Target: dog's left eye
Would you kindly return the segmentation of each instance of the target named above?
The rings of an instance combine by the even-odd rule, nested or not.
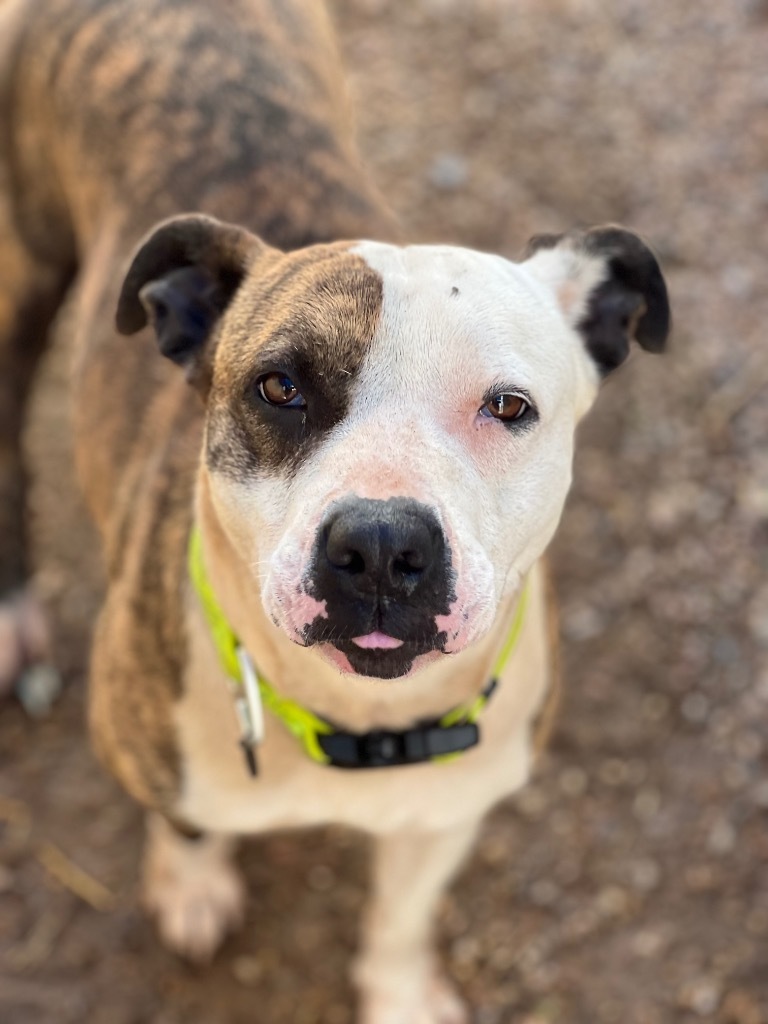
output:
[[[520,420],[528,413],[531,408],[530,404],[519,395],[512,393],[501,393],[492,396],[479,410],[481,416],[488,418],[494,418],[506,422],[510,422]]]
[[[306,401],[294,383],[287,375],[277,372],[273,372],[260,377],[256,383],[259,394],[264,401],[273,406],[285,408],[306,408]]]

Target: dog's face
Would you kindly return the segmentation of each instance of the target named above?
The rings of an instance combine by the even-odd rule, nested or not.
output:
[[[184,364],[207,398],[205,470],[219,520],[252,573],[270,618],[296,643],[316,646],[339,670],[384,678],[400,677],[438,658],[461,650],[488,631],[505,596],[514,592],[553,536],[569,486],[575,426],[596,395],[600,377],[624,359],[631,336],[655,351],[665,342],[669,318],[663,281],[653,257],[636,237],[617,229],[534,241],[523,264],[454,247],[395,247],[370,242],[319,246],[286,255],[267,248],[245,232],[204,218],[180,218],[160,228],[140,250],[126,280],[118,320],[121,330],[135,330],[151,317],[164,353]]]
[[[268,614],[295,642],[318,644],[340,669],[375,676],[398,676],[444,653],[459,651],[489,628],[503,594],[513,590],[552,537],[569,484],[573,428],[595,393],[597,373],[583,346],[535,278],[507,261],[458,249],[406,248],[368,244],[312,250],[260,267],[234,297],[218,346],[208,404],[206,460],[218,514],[260,581]]]

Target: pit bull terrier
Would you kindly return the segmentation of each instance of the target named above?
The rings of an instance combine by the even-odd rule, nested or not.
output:
[[[79,478],[102,539],[109,586],[94,637],[90,689],[92,737],[101,759],[149,813],[143,896],[167,945],[190,957],[208,958],[240,916],[245,895],[230,858],[233,836],[333,821],[364,830],[375,839],[373,893],[355,973],[365,1024],[457,1024],[467,1012],[437,964],[430,937],[434,908],[493,804],[525,784],[553,704],[552,639],[541,559],[558,523],[570,482],[574,432],[606,375],[626,359],[632,339],[653,353],[664,348],[670,321],[665,285],[654,255],[636,235],[614,226],[534,238],[520,262],[450,246],[406,246],[357,158],[327,15],[314,0],[7,0],[0,11],[0,466],[0,675],[6,684],[48,655],[39,610],[26,580],[20,427],[33,371],[62,298],[69,295],[70,313],[59,329],[74,332],[74,431]]]

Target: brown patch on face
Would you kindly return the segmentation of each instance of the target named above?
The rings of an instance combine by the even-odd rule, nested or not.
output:
[[[343,244],[314,247],[254,265],[224,320],[215,359],[213,383],[209,397],[207,460],[210,469],[238,477],[255,471],[290,472],[334,425],[345,417],[356,376],[374,335],[382,307],[383,285],[381,277]],[[289,407],[271,406],[259,392],[259,379],[272,372],[282,374],[294,384],[305,403]]]

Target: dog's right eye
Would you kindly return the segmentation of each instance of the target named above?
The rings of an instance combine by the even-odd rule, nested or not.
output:
[[[306,408],[306,400],[293,382],[288,376],[279,372],[272,372],[259,378],[256,383],[259,395],[266,403],[272,406],[287,408]]]

